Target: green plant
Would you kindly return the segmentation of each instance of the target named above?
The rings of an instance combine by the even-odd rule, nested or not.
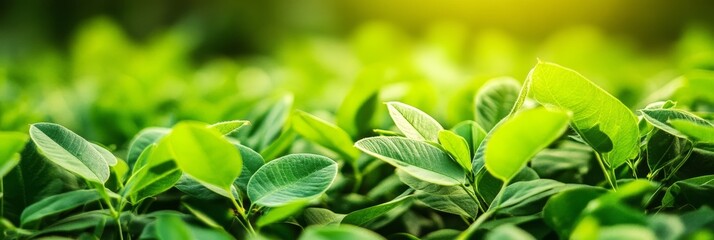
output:
[[[703,112],[692,112],[672,101],[659,101],[635,112],[577,72],[553,63],[538,62],[522,85],[510,78],[497,78],[485,84],[474,97],[474,120],[465,120],[446,129],[440,121],[414,106],[395,101],[386,101],[386,114],[377,107],[382,86],[355,87],[336,114],[336,125],[320,115],[292,109],[293,97],[287,96],[258,106],[248,116],[253,122],[237,120],[209,124],[193,121],[180,121],[171,128],[150,127],[138,132],[123,151],[92,143],[61,125],[50,123],[31,124],[28,136],[22,133],[0,133],[0,161],[3,235],[7,240],[54,236],[94,239],[231,239],[235,238],[366,239],[511,239],[573,238],[594,239],[694,239],[712,237],[714,184],[714,126]],[[380,129],[365,131],[376,123]],[[383,124],[382,117],[393,122]]]

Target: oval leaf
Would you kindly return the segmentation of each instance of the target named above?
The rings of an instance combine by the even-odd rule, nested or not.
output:
[[[226,197],[233,197],[230,193],[230,188],[235,179],[239,177],[242,169],[242,159],[238,150],[216,130],[207,128],[204,124],[192,122],[183,122],[176,125],[168,137],[168,144],[174,159],[179,168],[184,172],[200,182],[208,188]]]
[[[697,124],[710,127],[714,127],[711,123],[691,113],[682,110],[674,109],[644,109],[639,111],[643,113],[644,119],[655,127],[675,136],[682,138],[687,138],[687,135],[682,133],[674,128],[670,123],[675,120],[686,121]]]
[[[291,120],[292,128],[303,137],[307,139],[323,146],[339,154],[345,161],[354,161],[359,157],[360,153],[353,145],[354,143],[348,134],[340,128],[332,124],[305,112],[297,110]]]
[[[428,143],[411,139],[400,137],[372,137],[360,140],[355,144],[357,148],[372,156],[382,160],[396,167],[421,180],[442,185],[458,185],[464,182],[465,175],[463,169],[459,164],[452,160],[448,153],[439,148]]]
[[[696,122],[685,120],[681,120],[677,119],[675,120],[669,120],[669,123],[678,131],[689,137],[691,139],[695,141],[709,143],[714,143],[714,126],[707,124],[701,124]]]
[[[170,132],[170,129],[166,128],[147,128],[142,130],[132,139],[128,149],[127,160],[128,165],[129,164],[130,168],[134,169],[135,162],[139,159],[139,157],[146,148],[150,145],[156,142]]]
[[[485,149],[485,167],[494,176],[508,183],[533,156],[563,134],[567,127],[570,117],[566,112],[557,110],[550,110],[543,108],[537,108],[522,112],[507,120],[494,130],[493,134],[490,138]]]
[[[438,136],[439,142],[444,149],[467,171],[471,169],[471,155],[469,146],[467,141],[462,137],[451,131],[445,130],[440,131]]]
[[[250,124],[250,122],[245,120],[234,120],[230,121],[226,121],[213,124],[208,127],[217,130],[220,134],[224,135],[228,135],[238,130],[242,127]]]
[[[628,108],[617,99],[575,71],[552,63],[539,62],[531,71],[528,76],[525,87],[540,104],[547,105],[554,105],[572,111],[574,128],[585,141],[595,149],[604,149],[597,143],[608,142],[602,137],[606,136],[612,144],[612,150],[608,152],[600,152],[608,165],[613,168],[636,156],[639,151],[639,130],[636,117]],[[599,125],[597,134],[583,134],[588,130],[592,129]]]
[[[108,164],[103,155],[95,149],[93,145],[78,135],[60,125],[49,123],[37,123],[30,126],[30,135],[40,151],[52,162],[90,181],[103,183],[108,180],[110,173]]]
[[[480,88],[475,97],[475,121],[487,132],[494,128],[499,121],[509,115],[510,112],[517,100],[521,87],[519,82],[514,79],[507,77],[490,80]]]
[[[437,121],[427,114],[416,108],[400,102],[388,102],[387,105],[389,113],[396,126],[406,137],[417,140],[421,140],[437,142],[438,138],[438,132],[444,129]]]
[[[264,165],[254,173],[247,185],[248,195],[253,204],[270,207],[278,207],[300,199],[310,199],[320,195],[326,191],[332,183],[336,176],[337,172],[337,163],[327,157],[311,154],[292,154],[274,160]]]

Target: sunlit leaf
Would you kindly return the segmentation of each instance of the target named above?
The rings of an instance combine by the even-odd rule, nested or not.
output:
[[[390,115],[398,129],[408,138],[418,140],[423,140],[437,142],[438,140],[438,132],[444,128],[435,120],[430,116],[417,108],[398,102],[388,102],[387,105]]]

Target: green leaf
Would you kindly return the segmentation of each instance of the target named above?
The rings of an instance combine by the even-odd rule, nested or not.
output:
[[[167,138],[169,148],[171,151],[175,162],[182,171],[197,180],[205,186],[219,194],[231,198],[230,188],[235,180],[240,175],[242,168],[242,159],[238,150],[226,139],[217,131],[207,128],[204,124],[193,122],[183,122],[176,125],[170,134]]]
[[[502,225],[492,230],[487,234],[485,239],[488,240],[511,239],[509,240],[535,240],[536,238],[531,235],[527,232],[515,226],[510,224],[505,224],[507,225]]]
[[[354,143],[346,132],[335,125],[302,111],[296,110],[291,120],[292,129],[304,138],[321,145],[339,154],[344,160],[349,162],[356,161],[360,154],[359,150],[353,147]]]
[[[426,142],[400,137],[372,137],[360,140],[354,145],[359,149],[372,156],[380,159],[406,172],[419,179],[429,182],[441,185],[458,185],[465,182],[465,175],[461,166],[457,163],[443,150]]]
[[[254,173],[264,165],[264,160],[260,154],[249,148],[240,144],[234,143],[234,144],[238,149],[241,155],[243,162],[243,168],[239,177],[239,178],[234,181],[234,184],[239,188],[245,192],[247,191],[247,185],[250,179]]]
[[[179,216],[166,214],[159,216],[155,223],[156,234],[159,240],[187,240],[194,239],[187,225]]]
[[[407,138],[426,141],[437,142],[438,140],[438,132],[444,129],[437,121],[427,114],[416,108],[399,102],[388,102],[387,105],[390,115],[396,126]]]
[[[450,194],[436,194],[419,191],[415,194],[418,200],[427,206],[435,210],[457,215],[472,218],[477,216],[478,205],[469,194],[462,189],[461,191],[454,192]]]
[[[606,189],[594,187],[578,187],[561,192],[551,197],[547,202],[543,209],[543,219],[549,226],[557,232],[561,239],[565,239],[569,238],[571,231],[576,225],[581,212],[585,209],[589,202],[597,198],[607,192]]]
[[[504,77],[491,80],[485,83],[479,90],[475,96],[475,119],[479,126],[481,126],[487,132],[494,128],[498,122],[507,116],[513,107],[517,100],[521,87],[519,82],[509,77]]]
[[[325,192],[335,179],[337,172],[337,163],[327,157],[310,154],[292,154],[271,161],[264,165],[254,173],[247,185],[248,195],[253,204],[270,207],[278,207],[300,199],[310,199],[318,196]]]
[[[667,165],[672,163],[672,161],[677,159],[681,155],[685,153],[691,145],[687,143],[687,140],[679,138],[664,131],[658,129],[654,129],[647,142],[646,149],[647,162],[650,172],[655,172]]]
[[[485,151],[485,166],[488,171],[496,177],[507,182],[519,172],[533,156],[559,137],[567,128],[570,117],[566,112],[557,110],[551,110],[543,108],[537,108],[522,112],[507,120],[502,124],[493,130],[493,133],[488,142]]]
[[[112,167],[116,165],[118,161],[116,157],[108,150],[101,146],[93,143],[90,144],[101,154],[103,158],[110,167]]]
[[[301,240],[330,240],[334,239],[347,240],[384,240],[385,238],[373,232],[366,229],[354,226],[348,225],[330,225],[326,226],[312,226],[305,229],[298,239]]]
[[[484,129],[475,122],[470,120],[468,120],[460,123],[455,126],[451,129],[453,131],[463,138],[467,141],[469,147],[470,157],[473,158],[475,152],[479,147],[482,142],[485,138],[487,134]]]
[[[75,208],[101,199],[101,195],[95,190],[77,190],[51,196],[41,200],[29,206],[22,212],[21,219],[21,225],[26,225],[35,221],[37,221],[45,217],[73,209]]]
[[[303,211],[302,217],[305,222],[309,225],[316,225],[323,226],[329,224],[338,223],[347,215],[343,214],[337,214],[328,209],[322,208],[308,208]]]
[[[159,143],[153,144],[146,148],[137,161],[134,167],[135,172],[131,175],[122,191],[122,196],[129,198],[130,202],[135,204],[148,197],[154,196],[169,189],[175,185],[179,180],[182,175],[171,155],[166,139],[162,139]]]
[[[79,188],[80,179],[71,173],[51,162],[38,153],[34,143],[29,142],[22,151],[20,163],[7,174],[3,179],[3,196],[0,198],[4,212],[3,216],[19,226],[21,212],[28,206],[36,202],[51,196]]]
[[[30,237],[35,237],[41,235],[49,233],[64,232],[73,232],[86,229],[93,227],[97,227],[99,225],[113,220],[108,210],[94,210],[73,215],[58,221],[49,226],[44,228]]]
[[[465,171],[470,171],[471,167],[471,155],[468,143],[464,138],[451,131],[447,130],[441,130],[438,135],[439,142],[444,149],[463,167]]]
[[[507,186],[504,190],[498,194],[488,210],[491,211],[495,211],[502,214],[507,214],[513,216],[521,216],[533,214],[541,211],[546,199],[551,196],[570,187],[570,186],[554,180],[546,179],[539,179],[535,180],[517,182]]]
[[[415,177],[408,173],[404,170],[400,169],[396,169],[395,173],[398,177],[400,181],[414,189],[433,194],[442,195],[446,195],[458,193],[464,193],[461,186],[454,185],[448,186],[440,185],[428,182]]]
[[[107,162],[102,154],[95,149],[93,145],[81,137],[67,129],[59,125],[50,123],[37,123],[30,126],[30,135],[33,140],[42,154],[46,156],[48,160],[90,181],[99,183],[103,183],[107,181],[110,174]]]
[[[307,206],[309,202],[303,199],[304,200],[298,200],[276,208],[272,208],[266,213],[259,218],[256,223],[257,226],[260,227],[266,226],[275,223],[292,216],[296,214],[300,211],[306,206]]]
[[[539,62],[531,71],[527,78],[524,90],[531,93],[535,100],[544,105],[552,105],[572,111],[572,125],[582,138],[593,148],[602,150],[598,143],[610,141],[613,147],[610,152],[600,152],[603,156],[604,161],[612,168],[619,166],[626,161],[635,157],[639,151],[639,130],[636,117],[628,108],[617,99],[578,73],[572,70],[553,63]],[[587,135],[585,131],[598,129]]]
[[[402,196],[385,203],[370,207],[354,211],[348,214],[342,219],[341,224],[349,224],[359,226],[366,226],[381,216],[388,213],[391,210],[403,205],[411,203],[411,195],[405,195],[407,196]]]
[[[707,124],[700,124],[696,122],[685,120],[674,119],[668,121],[671,126],[675,129],[685,135],[690,139],[700,142],[709,143],[714,143],[714,126]]]
[[[4,177],[10,171],[18,164],[20,160],[20,155],[17,153],[23,149],[28,140],[28,136],[26,134],[14,132],[0,132],[0,141],[3,145],[0,145],[0,178]]]
[[[250,125],[250,122],[245,120],[234,120],[230,121],[226,121],[213,124],[208,127],[217,130],[220,134],[224,135],[228,135],[238,130],[242,127],[248,125]]]
[[[127,158],[127,162],[134,172],[135,172],[134,166],[139,157],[146,148],[150,145],[157,142],[171,131],[167,128],[147,128],[140,131],[131,141],[128,150]]]
[[[267,110],[263,110],[260,115],[246,131],[242,131],[237,134],[241,135],[244,134],[251,137],[243,139],[242,144],[256,150],[263,151],[270,146],[273,141],[277,141],[276,138],[281,137],[286,133],[281,134],[283,127],[287,121],[290,114],[293,103],[293,95],[286,95],[270,106]],[[263,156],[267,159],[271,159],[272,157]]]
[[[646,120],[655,127],[675,136],[682,138],[687,138],[687,135],[682,133],[674,128],[670,123],[671,121],[678,120],[682,120],[692,122],[692,123],[710,127],[714,127],[711,123],[695,115],[685,111],[676,109],[644,109],[639,111],[641,111],[645,120]]]
[[[706,205],[712,206],[711,201],[714,197],[714,175],[705,175],[675,182],[673,185],[668,188],[665,195],[662,200],[662,205],[668,207],[691,206],[697,208]]]

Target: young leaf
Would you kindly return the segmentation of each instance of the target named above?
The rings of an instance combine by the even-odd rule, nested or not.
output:
[[[183,240],[194,239],[187,225],[179,216],[175,215],[166,214],[158,217],[155,223],[156,233],[159,240]]]
[[[238,130],[242,127],[250,124],[250,122],[249,121],[241,120],[234,120],[230,121],[226,121],[213,124],[208,127],[217,130],[220,134],[224,135],[228,135]]]
[[[122,195],[128,198],[131,202],[135,204],[148,197],[154,196],[173,187],[182,175],[176,164],[173,160],[170,152],[168,148],[168,144],[164,138],[156,144],[153,144],[146,148],[137,161],[134,167],[135,171],[130,177],[122,191]]]
[[[359,157],[360,153],[353,145],[354,143],[346,132],[340,128],[332,124],[303,111],[297,110],[293,115],[291,122],[293,130],[303,137],[309,140],[317,143],[337,153],[346,161],[354,161]]]
[[[305,229],[298,239],[301,240],[329,240],[333,239],[348,240],[384,240],[385,238],[369,230],[362,228],[354,226],[348,225],[330,225],[326,226],[312,226]]]
[[[554,105],[572,111],[573,127],[590,146],[596,149],[603,149],[596,143],[611,141],[613,150],[606,152],[600,152],[603,156],[603,160],[612,168],[619,166],[626,161],[635,157],[638,153],[639,148],[638,144],[639,130],[636,117],[628,108],[617,99],[578,73],[572,70],[553,63],[539,62],[531,71],[527,78],[524,90],[531,93],[535,100],[544,105]],[[598,129],[587,135],[583,132]],[[518,96],[522,98],[526,96]]]
[[[243,163],[243,168],[239,177],[233,182],[237,187],[244,191],[247,191],[247,185],[250,179],[254,173],[264,165],[264,160],[260,154],[249,148],[238,143],[234,143],[234,146],[236,146],[240,152]]]
[[[497,78],[489,81],[480,88],[475,97],[475,119],[479,126],[481,126],[487,132],[494,128],[499,121],[509,115],[510,112],[517,100],[521,87],[519,82],[514,79],[507,77]]]
[[[536,180],[517,182],[507,186],[495,199],[490,206],[489,211],[495,211],[499,213],[514,216],[521,216],[533,214],[541,211],[545,201],[541,201],[572,186],[553,180],[547,179],[538,179]]]
[[[270,207],[278,207],[300,199],[310,199],[318,196],[326,191],[335,179],[337,172],[337,163],[327,157],[310,154],[292,154],[274,160],[264,165],[254,173],[247,185],[247,190],[248,196],[253,204]]]
[[[385,203],[370,207],[354,211],[348,214],[342,219],[341,224],[349,224],[359,226],[365,226],[391,210],[397,207],[405,204],[409,204],[411,199],[411,195],[405,195],[407,196],[402,196]]]
[[[418,200],[429,207],[435,210],[453,214],[466,217],[473,218],[477,216],[478,206],[471,196],[463,190],[449,194],[434,194],[418,191],[415,195]]]
[[[438,136],[439,142],[444,149],[467,171],[470,171],[471,167],[471,156],[468,143],[465,139],[453,132],[448,130],[440,130]]]
[[[691,139],[695,141],[709,143],[714,143],[714,127],[710,124],[701,124],[696,122],[685,120],[674,119],[667,122],[671,125],[678,131],[689,137]]]
[[[470,120],[468,120],[455,125],[451,130],[456,133],[467,141],[471,158],[475,155],[475,152],[479,147],[482,142],[485,138],[487,134],[485,130],[475,122]]]
[[[522,112],[507,120],[502,124],[494,129],[485,149],[485,167],[492,174],[506,183],[517,174],[533,156],[563,134],[567,127],[570,118],[567,112],[556,110],[551,110],[543,108],[538,108]]]
[[[2,143],[0,146],[0,178],[4,177],[8,172],[18,164],[20,160],[20,155],[17,153],[23,149],[28,140],[28,136],[26,134],[13,132],[0,132],[0,142]]]
[[[437,147],[425,142],[401,137],[373,137],[360,140],[355,144],[357,148],[370,155],[386,162],[410,174],[415,177],[425,181],[441,185],[458,185],[465,182],[465,175],[461,166],[457,163],[444,151]]]
[[[486,240],[497,240],[501,239],[520,240],[533,240],[537,239],[524,230],[510,224],[506,224],[495,228],[489,232],[486,236]]]
[[[275,223],[287,218],[296,214],[306,206],[307,206],[309,202],[305,200],[298,200],[293,202],[292,202],[282,206],[274,208],[272,208],[266,213],[260,217],[256,223],[257,226],[260,227],[266,226],[270,224]]]
[[[651,123],[655,127],[680,138],[687,138],[687,135],[682,133],[671,126],[671,121],[687,121],[696,124],[709,127],[714,128],[714,125],[707,121],[695,115],[688,112],[682,110],[672,109],[644,109],[640,110],[643,114],[644,119]]]
[[[170,132],[170,129],[166,128],[147,128],[140,131],[131,141],[128,150],[127,158],[127,162],[134,173],[135,169],[134,166],[139,157],[146,148],[150,145],[156,142]]]
[[[230,188],[235,179],[239,177],[242,169],[242,159],[238,150],[218,132],[208,128],[203,123],[187,122],[183,122],[176,125],[170,134],[167,138],[169,148],[178,167],[185,173],[190,175],[208,188],[231,199]]]
[[[45,217],[69,210],[101,199],[101,195],[95,190],[77,190],[48,197],[29,206],[22,212],[20,224],[24,225],[41,219]]]
[[[90,144],[102,155],[103,159],[107,162],[108,166],[112,167],[116,165],[118,161],[116,157],[108,150],[103,147],[93,143]]]
[[[107,162],[102,154],[95,149],[93,145],[78,135],[59,125],[50,123],[37,123],[30,126],[30,135],[40,151],[52,162],[90,181],[99,183],[103,183],[107,181],[110,174]]]
[[[399,102],[388,102],[387,105],[390,115],[398,129],[408,138],[418,140],[437,142],[438,138],[438,132],[444,129],[437,121],[427,114],[416,108]]]

